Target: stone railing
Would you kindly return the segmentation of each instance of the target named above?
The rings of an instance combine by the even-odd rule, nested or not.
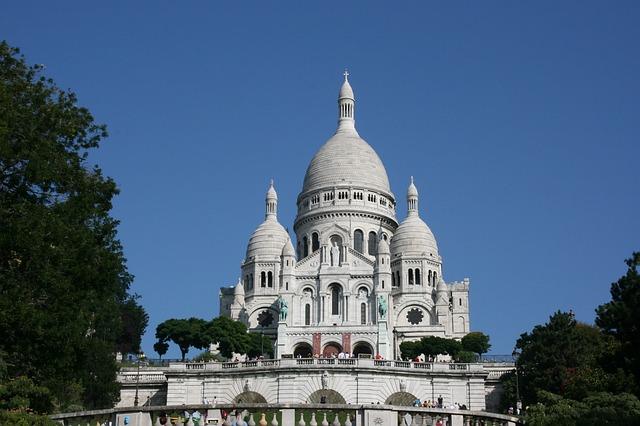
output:
[[[168,371],[172,372],[185,371],[201,372],[206,371],[259,369],[272,368],[296,368],[300,367],[309,368],[363,368],[415,370],[434,372],[484,372],[483,364],[436,363],[424,363],[407,361],[381,360],[362,358],[290,358],[288,359],[261,360],[242,362],[234,362],[184,363],[174,363],[170,364]]]
[[[162,371],[158,372],[149,372],[141,370],[139,374],[135,371],[130,371],[118,373],[117,381],[124,384],[133,383],[147,384],[154,383],[163,383],[167,381],[165,374]]]
[[[130,407],[53,415],[52,419],[66,426],[82,424],[101,425],[157,426],[164,425],[195,426],[211,424],[245,426],[265,425],[280,426],[309,426],[313,425],[350,426],[410,426],[433,425],[440,421],[443,426],[491,425],[509,426],[521,424],[516,417],[478,411],[404,407],[385,405],[300,404],[250,404],[234,405],[219,404],[215,405],[198,405]]]

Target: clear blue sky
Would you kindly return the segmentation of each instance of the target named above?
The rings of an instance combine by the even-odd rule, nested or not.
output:
[[[151,318],[142,348],[151,355],[156,324],[171,317],[215,317],[218,312],[218,288],[236,282],[248,238],[263,218],[264,194],[273,176],[279,195],[280,222],[292,229],[297,194],[311,156],[336,129],[336,96],[344,68],[348,66],[357,99],[356,119],[360,134],[375,148],[385,164],[403,219],[406,213],[405,193],[410,175],[414,175],[421,194],[421,214],[437,236],[447,281],[471,277],[471,325],[492,335],[493,353],[511,353],[515,339],[559,309],[573,309],[580,320],[592,323],[596,306],[609,300],[609,285],[625,272],[623,260],[640,247],[638,160],[640,156],[640,1],[441,2],[334,2],[18,1],[6,2],[0,15],[0,37],[21,48],[30,62],[46,64],[46,71],[61,87],[74,89],[84,106],[110,128],[110,136],[92,157],[122,188],[114,207],[134,286]]]

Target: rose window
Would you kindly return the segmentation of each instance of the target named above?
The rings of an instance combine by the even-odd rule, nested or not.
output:
[[[257,320],[259,325],[263,327],[267,327],[271,325],[273,321],[273,316],[271,312],[265,310],[261,312],[258,316]]]
[[[422,310],[418,308],[413,308],[407,312],[407,318],[408,322],[414,325],[420,324],[423,320],[424,314]]]

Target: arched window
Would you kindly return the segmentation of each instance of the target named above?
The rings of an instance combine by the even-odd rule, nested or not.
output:
[[[371,255],[375,255],[376,253],[376,248],[377,244],[376,233],[372,231],[369,233],[368,240],[368,254]]]
[[[434,285],[437,284],[437,272],[434,271],[433,274],[433,279]]]
[[[252,272],[249,276],[249,283],[250,289],[253,289],[254,285],[254,280]]]
[[[414,283],[414,278],[413,269],[408,269],[408,283],[409,285],[413,285]]]
[[[428,282],[431,286],[432,282],[432,272],[430,269],[428,272]]]
[[[303,239],[303,257],[307,257],[309,253],[308,252],[309,248],[308,243],[308,238],[305,236]]]
[[[361,325],[366,325],[367,321],[366,314],[367,309],[366,308],[366,303],[361,303],[360,310],[361,321]]]
[[[401,286],[401,282],[400,271],[397,271],[396,274],[396,282],[397,286]]]
[[[394,273],[390,274],[392,275],[392,287],[395,287],[396,285],[395,275]]]
[[[354,250],[355,250],[360,253],[363,253],[364,235],[362,231],[358,229],[354,231]]]
[[[305,304],[305,325],[311,325],[311,305],[309,304]]]
[[[319,249],[319,236],[317,232],[314,232],[312,235],[312,252],[314,252]]]
[[[273,287],[273,274],[270,270],[268,273],[268,287]]]
[[[331,309],[332,315],[339,315],[340,313],[340,307],[341,289],[339,285],[333,285],[331,288]]]
[[[266,274],[263,270],[261,273],[261,287],[266,287]]]
[[[415,281],[416,285],[420,285],[421,283],[420,269],[416,268],[415,271]]]

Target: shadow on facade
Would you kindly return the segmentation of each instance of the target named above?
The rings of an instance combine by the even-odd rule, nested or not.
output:
[[[309,397],[308,402],[312,404],[314,403],[331,404],[346,404],[346,401],[342,395],[334,390],[330,389],[323,389],[313,392]]]
[[[266,399],[260,394],[256,392],[250,391],[245,391],[238,395],[234,399],[234,403],[240,404],[243,403],[267,403]]]
[[[417,397],[407,392],[396,392],[391,395],[386,399],[385,403],[386,405],[407,406],[412,406]]]

